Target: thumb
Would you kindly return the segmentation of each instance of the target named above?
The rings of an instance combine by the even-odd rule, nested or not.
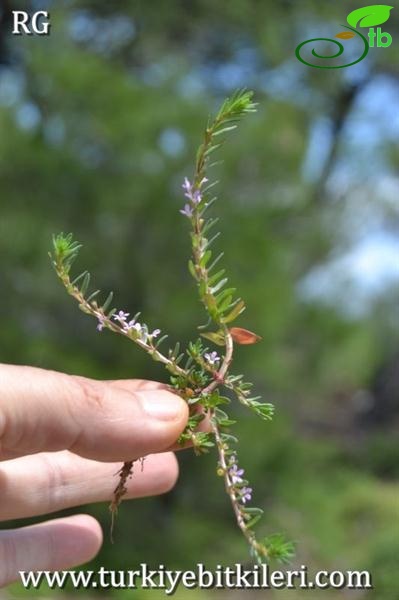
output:
[[[0,384],[2,391],[0,398],[0,460],[46,451],[69,450],[87,458],[103,461],[120,461],[131,460],[147,454],[161,452],[173,444],[185,426],[188,416],[188,408],[183,400],[160,384],[147,385],[139,380],[126,380],[122,386],[120,382],[104,382],[36,368],[0,364]]]

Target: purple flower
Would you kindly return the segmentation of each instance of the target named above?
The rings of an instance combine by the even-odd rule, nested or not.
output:
[[[185,191],[185,197],[187,198],[195,205],[200,203],[202,199],[201,194],[199,189],[194,189],[194,185],[189,181],[187,177],[185,177],[184,182],[182,186]],[[201,182],[200,185],[201,187],[202,183],[207,179],[205,177]]]
[[[114,320],[117,321],[122,324],[125,325],[125,323],[126,319],[129,315],[130,314],[123,311],[121,309],[118,313],[118,314],[113,315]]]
[[[184,182],[182,186],[186,193],[186,195],[191,194],[192,189],[192,185],[186,176],[184,179]]]
[[[193,217],[193,207],[199,204],[202,200],[202,196],[200,190],[202,185],[208,181],[208,180],[205,176],[196,187],[189,181],[187,177],[185,177],[182,186],[185,192],[184,196],[190,200],[191,204],[186,204],[183,209],[180,210],[180,214],[181,213],[189,218]]]
[[[212,351],[214,352],[204,354],[204,358],[206,359],[209,364],[213,366],[216,363],[220,361],[220,357],[218,355],[216,351]]]
[[[180,213],[189,218],[191,218],[193,215],[193,211],[190,205],[189,204],[185,204],[184,209],[182,209],[181,208]]]
[[[242,476],[244,473],[244,469],[237,467],[239,466],[235,463],[234,463],[230,466],[229,471],[229,475],[233,484],[242,483]]]
[[[99,314],[97,314],[98,322],[97,327],[97,331],[102,331],[104,327],[105,322],[105,318],[103,315]]]
[[[159,329],[155,329],[150,335],[151,338],[154,338],[158,337],[161,332],[161,330]]]
[[[123,322],[123,327],[126,332],[127,332],[132,329],[134,329],[139,332],[141,329],[141,325],[134,320],[135,319],[133,319],[128,322]]]
[[[246,502],[251,500],[252,496],[252,488],[246,487],[245,487],[240,491],[241,497],[241,501],[245,504]]]
[[[195,190],[192,195],[191,198],[191,199],[194,204],[198,204],[201,202],[202,198],[199,190]]]

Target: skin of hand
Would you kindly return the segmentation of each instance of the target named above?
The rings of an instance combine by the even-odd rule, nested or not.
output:
[[[32,367],[1,364],[0,369],[0,521],[44,514],[87,503],[110,500],[117,480],[114,476],[123,462],[146,456],[143,470],[138,466],[129,482],[126,499],[165,493],[174,486],[178,475],[177,461],[172,451],[177,449],[175,442],[187,423],[188,411],[186,403],[163,384],[140,380],[99,381]],[[82,514],[63,518],[50,520],[31,526],[0,531],[0,587],[19,579],[19,570],[65,570],[86,562],[96,555],[102,545],[102,532],[99,524],[92,516]]]

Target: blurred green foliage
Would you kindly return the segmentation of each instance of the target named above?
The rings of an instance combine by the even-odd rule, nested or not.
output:
[[[360,597],[396,600],[399,586],[398,449],[394,428],[398,420],[398,382],[382,393],[376,377],[398,358],[397,289],[385,290],[359,315],[350,315],[337,303],[305,300],[299,292],[304,277],[350,247],[359,220],[368,224],[377,205],[384,225],[398,231],[398,211],[384,199],[376,181],[399,167],[398,143],[383,134],[378,120],[371,124],[379,142],[367,156],[367,139],[346,134],[345,125],[364,118],[361,99],[378,102],[374,84],[397,86],[397,45],[368,57],[358,68],[328,72],[309,69],[295,61],[294,49],[309,33],[336,27],[357,4],[282,1],[213,3],[208,0],[135,3],[75,1],[50,3],[53,28],[50,37],[10,38],[0,74],[0,177],[3,203],[0,224],[1,322],[1,361],[61,370],[96,378],[163,377],[162,369],[128,343],[96,328],[65,295],[50,266],[47,254],[53,233],[71,230],[84,245],[79,265],[96,275],[96,287],[115,290],[115,306],[133,313],[141,309],[149,325],[167,331],[173,339],[190,340],[203,316],[186,266],[189,249],[186,221],[177,213],[183,202],[181,187],[182,177],[191,175],[195,149],[207,117],[229,91],[241,84],[255,89],[260,108],[224,149],[224,162],[217,167],[219,201],[213,212],[221,217],[221,242],[231,281],[249,306],[239,323],[263,336],[263,344],[237,350],[237,369],[255,382],[266,399],[276,403],[278,415],[272,424],[259,423],[238,408],[241,461],[255,487],[255,503],[266,508],[265,532],[284,531],[298,542],[297,564],[307,563],[311,569],[371,569],[376,589]],[[246,560],[246,547],[234,526],[230,508],[215,473],[214,457],[196,458],[189,452],[180,452],[181,476],[176,489],[165,497],[123,504],[118,517],[115,546],[107,541],[92,567],[128,569],[140,562],[182,569],[201,561],[208,566]],[[321,154],[326,156],[311,177],[305,167],[315,125],[326,123],[330,130],[311,157],[313,168]],[[108,529],[109,517],[105,504],[87,507]],[[356,289],[343,287],[343,299],[357,303]],[[310,592],[284,592],[284,598],[307,598]],[[397,32],[397,17],[394,10],[386,29]],[[199,600],[220,595],[184,591]],[[350,175],[342,179],[339,167],[344,164]],[[128,592],[115,591],[111,596],[123,599]],[[378,423],[373,419],[376,403],[380,407]],[[344,590],[330,596],[346,598]],[[12,595],[27,594],[13,587]]]

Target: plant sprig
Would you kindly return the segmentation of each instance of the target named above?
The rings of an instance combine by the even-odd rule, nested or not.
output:
[[[260,398],[250,396],[252,385],[243,381],[243,376],[230,373],[235,344],[251,344],[260,340],[259,336],[245,329],[230,326],[245,311],[245,303],[240,297],[235,298],[236,288],[227,287],[228,279],[219,265],[223,252],[214,258],[211,248],[219,233],[210,236],[210,232],[217,222],[216,218],[207,218],[206,213],[216,200],[213,191],[216,182],[210,184],[208,174],[214,154],[224,143],[225,136],[234,130],[243,116],[256,111],[256,105],[252,100],[252,92],[240,89],[224,102],[213,120],[209,120],[197,154],[193,179],[185,178],[183,185],[186,202],[180,212],[189,219],[191,227],[191,256],[189,270],[197,285],[199,297],[209,318],[206,326],[200,326],[201,337],[223,348],[222,356],[206,347],[200,338],[190,344],[182,353],[179,344],[164,353],[160,349],[168,335],[160,336],[160,329],[150,330],[147,325],[139,322],[139,313],[131,319],[129,313],[110,307],[113,297],[110,293],[103,303],[99,303],[99,290],[87,295],[91,277],[86,271],[71,281],[70,269],[82,246],[73,240],[72,234],[54,236],[52,262],[57,274],[69,294],[77,300],[82,311],[97,318],[97,330],[107,329],[126,337],[135,343],[169,371],[171,388],[189,403],[189,420],[178,440],[180,444],[191,443],[196,454],[208,453],[215,445],[218,455],[217,473],[224,478],[225,488],[230,499],[238,526],[249,544],[252,556],[260,562],[274,558],[284,562],[293,555],[293,545],[279,534],[257,541],[253,528],[262,515],[262,510],[248,505],[252,498],[252,491],[238,462],[237,452],[234,448],[237,440],[229,431],[235,423],[224,410],[231,402],[231,398],[222,394],[223,389],[232,393],[237,400],[264,420],[270,420],[273,415],[273,404],[259,402]],[[133,461],[128,461],[121,467],[110,508],[113,518],[126,491],[126,482],[133,473]],[[207,417],[211,430],[201,431],[198,426]],[[204,332],[212,323],[214,327]]]

